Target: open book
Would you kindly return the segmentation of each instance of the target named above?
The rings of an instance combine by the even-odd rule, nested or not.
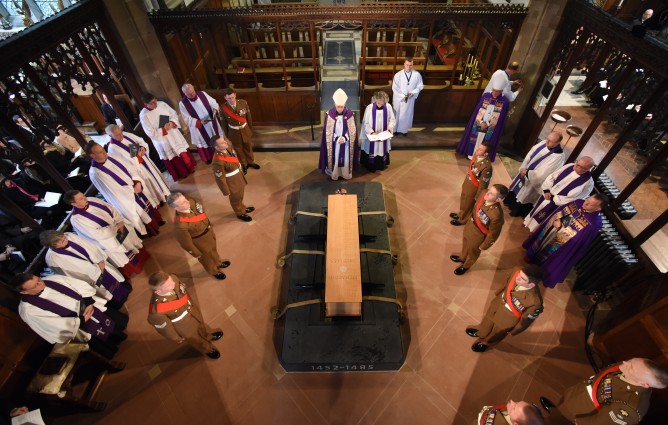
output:
[[[62,195],[61,193],[47,192],[44,197],[44,200],[36,203],[35,204],[36,207],[43,207],[47,208],[52,206],[58,203]]]

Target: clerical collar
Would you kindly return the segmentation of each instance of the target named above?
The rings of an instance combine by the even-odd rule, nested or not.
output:
[[[198,97],[196,93],[195,96],[192,98],[188,97],[189,100],[194,102],[195,101],[199,98]]]
[[[384,105],[379,107],[377,104],[375,107],[376,110],[382,110],[384,107]]]

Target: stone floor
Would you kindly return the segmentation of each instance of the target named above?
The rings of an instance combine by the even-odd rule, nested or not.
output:
[[[592,373],[583,350],[584,316],[566,284],[545,292],[545,312],[524,334],[508,338],[492,350],[481,354],[470,351],[473,340],[464,333],[465,327],[479,323],[494,286],[502,285],[513,267],[521,262],[521,243],[528,234],[519,219],[509,217],[499,240],[464,277],[452,274],[456,266],[447,257],[460,249],[462,228],[450,226],[448,213],[457,209],[460,187],[468,161],[449,150],[393,150],[391,165],[385,172],[356,174],[355,181],[376,181],[384,184],[386,206],[397,222],[390,230],[392,248],[400,254],[395,271],[396,286],[407,311],[411,340],[404,366],[398,372],[352,373],[285,373],[278,362],[272,341],[273,324],[269,310],[276,304],[280,283],[276,260],[285,250],[290,195],[302,182],[321,181],[326,178],[315,169],[318,152],[257,152],[261,171],[249,170],[246,203],[256,207],[251,224],[239,221],[213,182],[211,169],[201,163],[194,175],[172,187],[204,201],[218,237],[219,252],[233,262],[224,281],[214,280],[177,245],[171,234],[172,212],[165,206],[162,211],[168,222],[159,236],[145,242],[151,256],[143,274],[133,279],[134,290],[127,304],[130,316],[129,336],[115,359],[128,363],[125,371],[106,377],[97,398],[109,403],[106,411],[58,418],[52,424],[275,424],[315,425],[358,424],[471,424],[482,406],[520,398],[537,404],[539,395],[555,397],[567,386]],[[205,358],[189,348],[161,338],[146,321],[148,298],[147,275],[160,268],[182,276],[210,325],[223,328],[225,335],[216,345],[223,355],[218,361]],[[500,161],[496,161],[493,182],[508,183],[511,179]]]

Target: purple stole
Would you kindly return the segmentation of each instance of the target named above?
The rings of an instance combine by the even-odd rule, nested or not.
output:
[[[84,209],[76,208],[78,207],[73,207],[73,214],[77,214],[90,220],[94,222],[102,227],[107,227],[111,225],[110,223]],[[113,216],[111,211],[106,205],[93,202],[89,200],[89,204],[101,209],[107,213],[113,221]]]
[[[159,181],[151,169],[148,165],[146,160],[142,158],[142,161],[138,163],[147,170],[149,174],[154,180],[159,188]],[[119,141],[111,137],[111,142],[123,149],[130,154],[130,148],[123,144],[122,141]],[[124,136],[124,139],[129,141],[135,145],[140,145],[136,141]]]
[[[92,161],[92,166],[99,169],[101,171],[112,177],[112,179],[118,183],[119,185],[124,186],[128,185],[128,183],[115,173],[103,165],[95,161]],[[132,177],[126,168],[118,161],[110,156],[108,156],[107,160],[113,163],[125,173],[130,179],[132,182]]]
[[[545,159],[550,155],[554,153],[562,152],[561,146],[559,145],[552,149],[547,149],[547,152],[537,160],[535,162],[533,161],[543,149],[538,149],[530,156],[529,160],[529,164],[527,167],[527,172],[533,170]],[[517,195],[524,185],[526,178],[522,178],[519,173],[514,179],[509,188],[509,190]],[[544,147],[548,147],[546,143]]]
[[[117,281],[105,268],[95,283],[96,286],[102,286],[112,294],[113,298],[121,301],[127,298],[130,292],[127,288],[121,285],[121,282]],[[97,266],[90,258],[86,250],[81,246],[71,240],[67,242],[79,255],[62,248],[51,248],[52,251],[62,255],[67,255],[82,260],[86,260]]]
[[[553,213],[557,209],[557,205],[551,199],[548,204],[544,206],[538,211],[538,207],[545,199],[544,194],[538,201],[531,214],[538,223],[542,223],[544,219]],[[580,175],[556,194],[552,194],[552,196],[559,195],[563,195],[571,191],[571,190],[587,181],[591,177],[591,173],[588,171],[581,175]],[[559,182],[567,176],[574,170],[571,166],[561,172],[559,176],[555,180],[555,184]]]
[[[344,109],[343,113],[340,115],[342,118],[342,135],[344,138],[346,134],[350,135],[349,134],[347,121],[349,117],[348,110]],[[337,159],[336,159],[338,167],[343,167],[345,164],[345,158],[346,156],[345,149],[339,149],[339,155]],[[339,116],[334,109],[334,116],[330,115],[330,119],[336,120]],[[335,149],[335,141],[334,139],[332,151],[334,155]],[[336,122],[334,125],[334,129],[336,129]],[[350,141],[350,137],[348,137],[348,141]],[[352,149],[352,147],[349,148]]]
[[[383,112],[383,131],[387,130],[388,120],[387,103],[385,103],[382,108]],[[376,121],[377,109],[375,104],[373,105],[372,122],[372,129],[376,132]],[[374,157],[373,153],[375,149],[374,148],[374,143],[381,143],[377,142],[369,141],[370,145],[369,150],[370,151],[369,156],[369,162],[372,163]],[[387,147],[387,140],[383,140],[383,156],[387,155],[388,152]]]
[[[99,340],[106,341],[114,329],[115,323],[101,311],[94,307],[94,312],[91,318],[86,321],[82,321],[81,328]],[[84,305],[80,302],[80,311],[76,312],[70,310],[54,302],[36,295],[30,295],[22,294],[22,300],[43,310],[48,311],[62,317],[76,317],[83,318]],[[44,279],[45,285],[53,290],[81,302],[83,298],[78,292],[66,286],[56,282]],[[93,320],[94,317],[97,321]]]
[[[202,92],[198,91],[196,93],[197,97],[202,103],[206,110],[211,120],[215,134],[221,134],[218,125],[217,121],[214,116],[213,111],[206,97]],[[191,117],[196,117],[200,119],[194,108],[191,103],[190,99],[184,96],[181,101]],[[206,131],[205,127],[203,124],[198,130],[207,144],[211,145],[210,137]]]
[[[106,205],[88,200],[89,204],[101,209],[109,215],[111,219],[111,223],[103,220],[102,218],[98,217],[91,213],[86,210],[73,207],[73,214],[77,214],[90,220],[102,227],[107,227],[113,225],[113,216],[111,211]],[[134,252],[127,250],[126,255],[130,261],[136,264],[136,260]]]

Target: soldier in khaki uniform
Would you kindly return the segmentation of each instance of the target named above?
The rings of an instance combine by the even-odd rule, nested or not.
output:
[[[212,165],[214,173],[215,180],[219,188],[224,195],[229,197],[230,203],[235,213],[240,220],[249,222],[253,219],[246,214],[255,211],[254,207],[246,207],[243,202],[244,193],[247,182],[242,172],[239,159],[234,148],[230,148],[228,141],[222,136],[214,135],[212,138],[215,152]]]
[[[185,284],[175,275],[160,271],[149,276],[149,287],[153,290],[149,306],[148,322],[163,336],[180,344],[186,342],[198,351],[213,359],[220,359],[220,353],[210,342],[219,340],[224,334],[220,329],[208,330],[199,309],[188,295]]]
[[[482,250],[490,248],[499,236],[504,222],[503,211],[501,202],[508,192],[508,188],[505,185],[495,184],[477,201],[472,214],[472,219],[468,221],[464,229],[463,236],[463,247],[460,255],[451,255],[450,258],[453,262],[464,263],[453,272],[457,275],[462,275],[476,262]]]
[[[526,330],[543,311],[543,301],[538,284],[542,280],[540,266],[528,265],[521,269],[517,268],[511,275],[508,281],[495,292],[482,321],[478,326],[466,328],[466,332],[469,336],[478,338],[471,348],[475,352],[484,352],[490,347],[500,342],[509,334],[516,335]]]
[[[231,88],[227,88],[224,92],[225,103],[220,110],[223,127],[227,137],[231,140],[234,147],[238,153],[244,175],[248,167],[256,169],[260,169],[260,165],[254,162],[254,158],[252,142],[252,119],[250,110],[246,101],[242,99],[237,99],[235,91]]]
[[[198,260],[209,274],[213,275],[217,279],[222,280],[226,277],[222,270],[230,265],[229,260],[222,261],[217,251],[216,237],[210,222],[201,204],[190,198],[186,198],[181,192],[173,192],[167,198],[167,203],[175,209],[174,227],[174,234],[181,247]]]
[[[495,406],[486,406],[481,410],[475,423],[477,425],[545,425],[544,419],[539,409],[535,406],[525,401],[517,401],[509,400],[508,403]]]
[[[643,419],[649,408],[652,388],[661,389],[668,387],[668,373],[651,360],[640,358],[635,358],[610,367],[586,381],[575,385],[567,389],[556,406],[548,399],[540,396],[541,405],[550,413],[550,424],[555,425],[575,424],[580,425],[636,425]]]
[[[492,176],[492,165],[488,158],[488,152],[493,146],[489,141],[484,141],[475,152],[471,160],[467,174],[462,184],[462,188],[460,198],[460,208],[458,213],[450,213],[451,220],[450,224],[457,226],[465,224],[469,219],[476,200],[480,198],[487,189]]]

